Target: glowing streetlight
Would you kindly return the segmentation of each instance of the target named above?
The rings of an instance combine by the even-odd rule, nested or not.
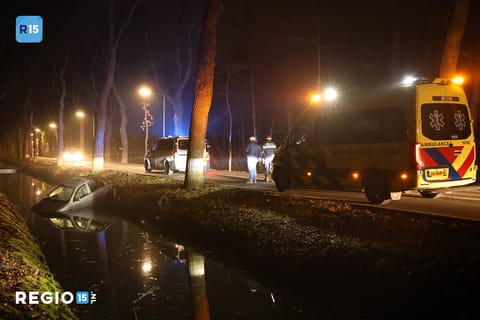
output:
[[[139,88],[138,93],[144,98],[149,98],[147,97],[151,96],[152,92],[150,88],[145,86],[143,86]]]

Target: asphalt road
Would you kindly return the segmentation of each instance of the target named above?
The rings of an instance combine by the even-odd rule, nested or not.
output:
[[[387,204],[380,205],[385,209],[391,209],[397,211],[415,212],[421,214],[426,214],[444,216],[455,218],[480,221],[480,185],[475,185],[459,190],[453,190],[450,192],[442,194],[433,199],[424,198],[418,193],[414,191],[409,191],[404,193],[399,201],[392,201]],[[363,193],[359,191],[348,191],[328,190],[310,187],[294,187],[284,192],[293,195],[327,200],[346,201],[356,205],[377,207],[377,205],[370,204]],[[278,192],[273,182],[268,183],[260,181],[256,184],[245,184],[249,173],[236,171],[231,172],[218,170],[210,170],[205,175],[205,181],[209,183],[218,183],[237,187],[253,189],[259,189],[276,193]],[[105,169],[125,171],[142,174],[146,174],[142,165],[138,164],[129,164],[105,163]],[[174,173],[171,177],[181,180],[185,179],[183,173]],[[161,170],[157,172],[147,173],[153,175],[165,175]],[[80,165],[89,166],[88,162]]]

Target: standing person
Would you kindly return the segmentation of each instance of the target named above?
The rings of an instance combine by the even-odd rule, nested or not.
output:
[[[272,136],[268,135],[265,142],[262,146],[263,154],[263,159],[264,169],[265,181],[269,182],[273,181],[272,180],[270,176],[271,166],[272,160],[273,160],[276,148],[276,144],[272,141]]]
[[[256,178],[257,174],[256,167],[258,162],[261,158],[262,150],[261,146],[258,144],[256,138],[252,136],[252,137],[249,138],[249,142],[245,150],[247,159],[247,163],[249,174],[249,180],[247,180],[247,183],[256,183]]]

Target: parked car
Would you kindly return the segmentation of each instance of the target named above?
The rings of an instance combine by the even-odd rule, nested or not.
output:
[[[76,209],[91,208],[101,207],[107,198],[108,197],[114,197],[114,189],[112,184],[101,178],[97,177],[76,177],[63,182],[55,186],[46,196],[46,197],[32,207],[31,210],[38,213],[63,212]]]
[[[177,171],[184,172],[186,171],[186,163],[189,144],[189,137],[169,137],[167,138],[159,138],[154,140],[149,147],[144,160],[145,171],[150,172],[153,170],[163,170],[167,175]],[[204,170],[208,169],[210,164],[207,141],[205,141],[205,148],[203,160]]]

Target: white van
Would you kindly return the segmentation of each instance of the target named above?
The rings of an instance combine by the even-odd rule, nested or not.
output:
[[[166,175],[175,172],[186,172],[186,166],[187,156],[189,145],[189,137],[169,137],[167,138],[159,138],[154,140],[149,147],[144,160],[145,171],[150,172],[153,170],[164,170]],[[208,169],[207,165],[209,162],[209,158],[207,146],[205,142],[204,168]]]

